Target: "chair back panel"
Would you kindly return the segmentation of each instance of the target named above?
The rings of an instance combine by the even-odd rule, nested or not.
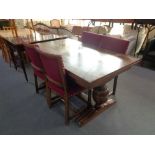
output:
[[[32,67],[37,70],[43,71],[43,67],[38,51],[38,49],[36,48],[39,48],[33,45],[24,44],[25,50],[27,55],[31,62]]]
[[[46,75],[49,81],[54,84],[60,87],[63,87],[64,86],[64,82],[65,72],[62,60],[62,57],[57,55],[47,54],[46,54],[42,52],[41,51],[40,56],[41,60],[43,64]]]
[[[107,50],[119,53],[124,54],[126,53],[129,43],[129,41],[116,38],[103,35],[102,36],[102,37],[99,47],[100,50],[106,49]]]
[[[83,44],[92,48],[98,48],[99,47],[102,36],[103,35],[94,34],[96,33],[87,32],[83,32],[82,37],[82,42]]]

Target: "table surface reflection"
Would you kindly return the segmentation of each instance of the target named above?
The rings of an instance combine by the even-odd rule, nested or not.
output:
[[[11,43],[15,45],[19,45],[23,43],[23,42],[28,43],[33,43],[45,41],[51,41],[55,39],[64,38],[68,37],[64,35],[48,34],[41,34],[35,31],[35,32],[31,30],[27,29],[18,29],[18,37],[15,36],[15,34],[13,34],[11,30],[0,30],[0,36]]]
[[[51,42],[38,43],[40,49],[44,52],[51,54],[61,55],[63,59],[64,65],[66,69],[75,80],[80,84],[86,87],[92,88],[104,83],[107,82],[106,79],[112,78],[128,69],[135,64],[139,62],[139,59],[131,57],[126,55],[118,54],[107,53],[106,51],[102,51],[102,52],[83,46],[82,43],[76,40],[70,39],[61,39],[63,40],[49,41]]]

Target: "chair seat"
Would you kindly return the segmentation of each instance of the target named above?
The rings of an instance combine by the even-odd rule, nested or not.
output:
[[[67,91],[68,96],[73,96],[79,93],[84,90],[84,88],[77,84],[71,77],[67,76],[66,78],[67,86],[68,90]],[[59,95],[63,97],[65,94],[65,93],[64,89],[54,84],[49,81],[48,80],[48,85],[51,89],[57,93],[59,93]]]
[[[34,69],[34,74],[40,78],[40,79],[45,80],[45,77],[44,73],[41,72],[41,71]]]

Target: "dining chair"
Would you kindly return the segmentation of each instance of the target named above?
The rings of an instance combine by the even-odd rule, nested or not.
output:
[[[103,50],[110,51],[116,53],[125,54],[127,50],[129,43],[129,41],[125,40],[112,37],[104,35],[103,34],[98,48],[101,52],[102,50],[105,51]],[[114,81],[112,95],[115,95],[116,94],[116,90],[118,77],[117,75],[114,79]]]
[[[37,51],[39,47],[35,46],[36,45],[24,44],[25,49],[27,57],[29,58],[30,62],[34,72],[34,76],[35,84],[36,93],[39,93],[39,90],[45,87],[45,85],[42,85],[42,87],[39,87],[38,84],[38,80],[37,76],[38,77],[45,82],[45,76],[42,63],[38,52]]]
[[[77,95],[83,91],[84,91],[84,88],[78,85],[68,74],[64,67],[62,57],[59,55],[48,54],[42,51],[39,51],[41,60],[42,61],[45,72],[46,78],[46,96],[47,102],[49,106],[52,106],[51,97],[51,90],[53,91],[60,96],[64,100],[65,108],[65,124],[68,125],[70,119],[69,108],[70,110],[70,105],[69,100],[71,96],[73,96]]]
[[[82,34],[83,30],[81,26],[73,26],[72,31],[73,34],[78,37],[79,40],[80,38],[80,37]]]
[[[24,62],[25,63],[27,63],[27,59],[26,58],[25,53],[24,51],[20,51],[23,50],[23,46],[22,45],[22,49],[19,51],[19,49],[13,45],[9,43],[9,42],[4,39],[0,39],[3,41],[1,41],[2,45],[2,55],[4,59],[4,61],[10,64],[10,68],[12,63],[13,63],[15,69],[16,69],[17,71],[18,67],[22,68],[26,79],[26,81],[28,81],[27,74],[25,68],[23,69]]]
[[[26,81],[28,82],[28,78],[27,73],[25,68],[25,64],[29,61],[27,61],[27,57],[26,57],[25,53],[24,49],[25,50],[23,46],[15,46],[7,41],[6,40],[6,45],[10,54],[11,59],[12,63],[13,61],[14,67],[17,71],[18,68],[21,68],[23,71]]]
[[[100,40],[101,42],[102,35],[100,35],[90,32],[83,32],[82,35],[82,39],[81,40],[83,44],[84,45],[85,45],[92,48],[97,49],[99,46]]]
[[[117,38],[112,37],[110,36],[102,35],[100,44],[99,45],[99,49],[102,50],[107,50],[118,53],[123,54],[125,54],[127,50],[129,43],[129,41]]]
[[[79,42],[80,41],[82,40],[82,36],[83,32],[86,32],[84,31],[89,32],[93,29],[91,28],[93,27],[83,26],[81,32],[81,34],[78,38]]]

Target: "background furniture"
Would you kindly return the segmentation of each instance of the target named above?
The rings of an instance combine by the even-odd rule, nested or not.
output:
[[[61,35],[65,35],[67,37],[72,38],[74,36],[72,32],[67,29],[63,27],[51,27],[46,25],[42,23],[38,23],[34,25],[33,26],[33,27],[35,31],[41,33],[39,34],[48,35],[46,34],[51,35],[49,34],[53,35],[51,34]]]
[[[0,29],[3,29],[4,26],[10,26],[10,21],[6,19],[0,19]]]
[[[143,52],[142,64],[144,65],[145,61],[149,62],[154,65],[155,65],[155,38],[151,38],[153,39],[149,40],[144,51]]]
[[[54,19],[50,21],[51,27],[55,27],[60,28],[61,26],[60,20],[56,19]]]
[[[66,38],[66,36],[64,35],[53,35],[55,34],[44,35],[37,32],[30,32],[29,29],[20,29],[22,30],[18,30],[18,38],[17,36],[13,36],[11,30],[3,31],[2,29],[0,32],[0,37],[5,40],[8,44],[10,46],[17,52],[19,60],[19,63],[24,73],[24,75],[27,82],[28,80],[28,78],[25,67],[25,63],[24,48],[23,43],[31,44],[39,42],[43,42]]]

